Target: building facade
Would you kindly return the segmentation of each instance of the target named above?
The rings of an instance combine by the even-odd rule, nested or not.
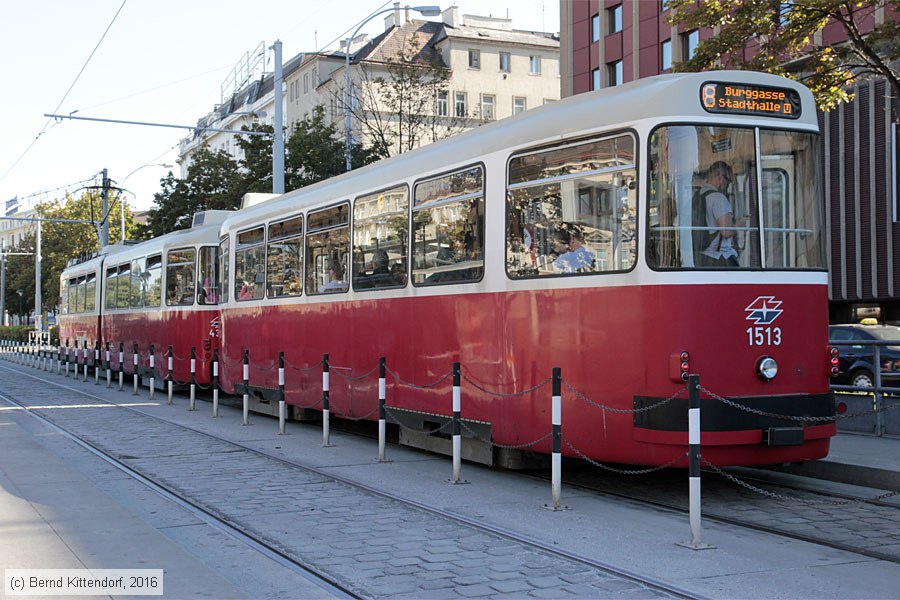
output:
[[[827,224],[829,230],[830,322],[853,322],[865,316],[875,316],[884,321],[900,321],[900,276],[894,274],[900,262],[900,211],[898,195],[898,142],[897,122],[900,117],[900,99],[893,97],[889,86],[880,79],[858,81],[855,99],[829,112],[819,114]],[[715,34],[712,30],[682,31],[666,22],[666,0],[560,0],[561,57],[561,96],[566,97],[672,71],[672,64],[690,58],[699,42]],[[887,19],[900,18],[883,7],[867,12],[859,21],[862,33]],[[815,35],[817,43],[838,44],[846,39],[840,26],[831,22]]]
[[[456,6],[443,10],[441,22],[411,19],[412,10],[398,8],[387,16],[383,33],[372,39],[363,34],[343,45],[340,52],[308,54],[301,67],[285,78],[288,91],[287,120],[288,126],[309,116],[317,105],[321,105],[339,130],[345,129],[346,52],[350,52],[351,108],[351,128],[353,139],[368,145],[373,143],[372,123],[400,130],[396,117],[397,100],[388,99],[399,87],[391,81],[391,65],[403,59],[413,64],[430,65],[445,72],[448,79],[443,89],[419,95],[413,101],[422,125],[412,139],[395,136],[391,153],[420,146],[490,121],[507,117],[559,98],[559,40],[550,33],[513,30],[512,20],[461,14]],[[417,96],[413,89],[408,97]]]

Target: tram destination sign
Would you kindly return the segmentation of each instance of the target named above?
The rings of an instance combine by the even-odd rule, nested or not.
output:
[[[794,119],[799,118],[801,114],[801,105],[799,93],[792,89],[739,83],[707,82],[701,88],[701,103],[706,112],[733,114],[753,115]]]

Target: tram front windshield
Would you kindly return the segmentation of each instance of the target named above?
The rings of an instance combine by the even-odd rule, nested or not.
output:
[[[649,164],[647,260],[650,266],[657,269],[825,269],[824,230],[816,133],[715,126],[700,126],[668,126],[655,129],[650,142]]]

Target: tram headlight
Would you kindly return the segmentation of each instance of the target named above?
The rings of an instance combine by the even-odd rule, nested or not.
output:
[[[764,381],[770,381],[775,378],[778,372],[778,366],[776,360],[768,356],[762,356],[757,362],[756,367],[758,376]]]

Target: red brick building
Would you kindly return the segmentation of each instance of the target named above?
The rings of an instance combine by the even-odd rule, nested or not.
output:
[[[884,321],[900,321],[900,202],[898,195],[900,133],[896,124],[900,116],[900,99],[893,97],[885,80],[860,81],[855,100],[820,116],[826,213],[830,236],[829,255],[831,322],[849,322],[876,312]],[[698,42],[713,35],[713,30],[683,31],[666,23],[665,0],[560,0],[561,42],[560,64],[562,97],[582,93],[672,71],[672,64],[690,57]],[[869,11],[858,21],[862,31],[870,30],[876,23],[900,17],[883,8]],[[832,22],[816,35],[816,43],[838,44],[846,39],[842,27]]]

